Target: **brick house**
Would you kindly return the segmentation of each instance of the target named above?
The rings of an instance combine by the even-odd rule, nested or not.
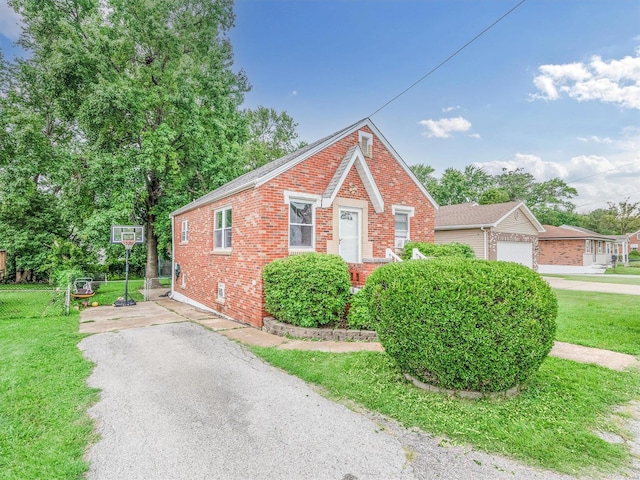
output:
[[[629,251],[638,251],[640,248],[639,249],[640,243],[640,230],[637,231],[626,235],[628,242]]]
[[[454,205],[440,206],[436,213],[435,228],[435,243],[441,244],[455,242],[466,244],[472,247],[477,258],[488,260],[498,260],[516,262],[537,270],[538,248],[538,234],[545,230],[533,214],[523,202],[519,201],[508,202],[486,205],[480,205],[476,203],[469,203]]]
[[[288,155],[243,175],[172,213],[174,271],[180,270],[172,279],[172,298],[260,328],[264,317],[262,270],[265,265],[275,259],[310,251],[339,254],[348,262],[353,286],[361,286],[370,272],[379,265],[388,261],[386,251],[401,248],[407,240],[434,242],[434,217],[437,204],[370,120],[365,119]]]
[[[583,228],[566,225],[559,227],[544,225],[545,232],[539,234],[539,273],[602,273],[612,262],[616,238],[600,234]]]

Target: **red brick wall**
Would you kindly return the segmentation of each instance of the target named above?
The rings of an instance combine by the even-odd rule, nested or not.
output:
[[[349,148],[358,142],[358,132],[354,133],[333,144],[263,185],[174,217],[174,256],[187,280],[184,289],[179,278],[175,283],[175,291],[236,320],[260,327],[266,314],[264,310],[261,272],[264,265],[275,259],[288,256],[288,208],[284,198],[284,191],[322,195]],[[373,257],[384,258],[386,248],[394,247],[394,221],[391,204],[403,204],[415,207],[415,215],[410,219],[411,239],[420,241],[434,242],[434,210],[432,205],[380,141],[374,136],[372,158],[365,158],[384,201],[384,211],[377,214],[355,166],[351,169],[337,196],[368,201],[368,239],[373,242]],[[215,210],[225,206],[232,206],[233,230],[232,250],[229,256],[213,252],[213,219]],[[316,208],[315,227],[315,251],[327,253],[327,240],[334,240],[333,223],[333,208]],[[351,264],[351,271],[358,274],[359,280],[355,286],[362,286],[366,277],[379,263]],[[189,218],[189,239],[186,245],[179,244],[181,224],[183,218]],[[226,297],[223,304],[217,300],[218,281],[226,284]]]
[[[538,264],[543,265],[556,265],[583,266],[583,255],[585,252],[585,240],[545,240],[539,239],[538,244],[539,248],[538,257]]]

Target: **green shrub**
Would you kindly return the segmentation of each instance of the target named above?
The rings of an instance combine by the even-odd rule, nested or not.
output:
[[[405,246],[402,255],[402,260],[411,260],[413,249],[416,248],[424,255],[428,257],[446,257],[475,258],[475,254],[472,248],[468,245],[454,242],[447,244],[438,244],[422,242],[408,242]]]
[[[376,274],[369,277],[366,287],[371,291],[370,310],[381,342],[388,354],[394,358],[401,370],[424,382],[448,389],[493,392],[503,391],[525,382],[539,367],[552,347],[556,327],[557,301],[548,284],[535,272],[519,264],[455,258],[442,258],[426,261],[416,261],[388,264],[376,270]]]
[[[640,258],[640,251],[638,250],[631,250],[628,255],[630,259],[631,258]]]
[[[369,312],[369,304],[370,296],[367,291],[363,288],[351,297],[351,302],[347,317],[348,327],[353,330],[373,330],[373,320]]]
[[[340,321],[343,317],[346,305],[350,298],[350,280],[347,263],[338,255],[329,255],[312,252],[276,260],[265,266],[263,273],[266,310],[279,321],[305,327],[314,327]]]

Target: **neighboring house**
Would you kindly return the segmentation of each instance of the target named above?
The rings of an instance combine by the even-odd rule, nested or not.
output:
[[[510,261],[520,263],[534,269],[537,269],[538,243],[538,234],[545,230],[523,202],[515,201],[497,204],[481,205],[470,203],[446,206],[440,206],[436,214],[435,242],[441,244],[455,242],[471,245],[478,259]]]
[[[628,239],[629,251],[635,250],[636,251],[640,250],[640,230],[636,231],[636,232],[629,234],[626,235]]]
[[[388,261],[386,249],[399,250],[407,240],[433,242],[436,203],[387,141],[368,118],[323,139],[247,173],[172,213],[174,271],[181,272],[173,276],[172,291],[173,298],[255,326],[262,326],[264,316],[262,268],[272,260],[310,251],[339,254],[348,262],[353,286],[362,286],[368,274],[379,265]]]
[[[612,237],[616,240],[613,246],[613,254],[616,258],[616,263],[627,265],[629,264],[629,259],[628,255],[630,250],[630,243],[628,235],[616,235]]]
[[[602,273],[612,262],[612,258],[616,241],[615,237],[602,235],[592,231],[578,227],[566,225],[559,227],[544,225],[546,232],[539,234],[539,273]]]

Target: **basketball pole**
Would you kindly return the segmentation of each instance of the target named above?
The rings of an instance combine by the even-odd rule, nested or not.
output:
[[[129,263],[129,254],[132,247],[133,243],[130,244],[122,242],[124,245],[126,250],[125,257],[125,291],[124,300],[117,300],[114,304],[115,307],[130,306],[136,305],[135,300],[129,299],[128,294],[128,285]]]

